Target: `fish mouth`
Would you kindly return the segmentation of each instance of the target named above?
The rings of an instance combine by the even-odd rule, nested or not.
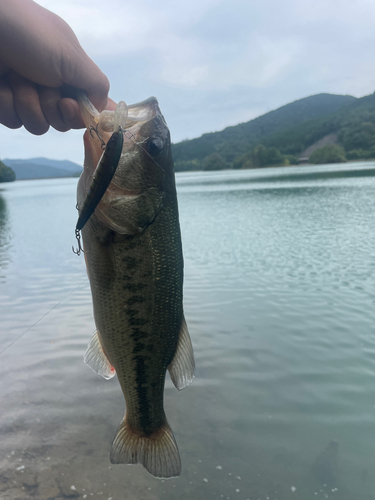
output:
[[[140,194],[141,190],[126,189],[113,179],[123,151],[131,149],[134,144],[141,145],[145,138],[140,137],[140,131],[143,124],[148,122],[156,116],[158,102],[155,97],[151,97],[141,102],[128,106],[122,100],[113,111],[106,110],[100,113],[94,107],[85,94],[81,93],[78,98],[83,118],[87,129],[84,135],[84,140],[86,156],[91,156],[92,177],[91,183],[88,188],[87,195],[81,207],[76,229],[80,231],[92,215],[106,193],[112,182],[113,186],[107,196],[114,200],[122,196],[135,196]],[[95,167],[94,159],[98,154],[98,139],[100,143],[100,147],[105,149]],[[106,143],[103,137],[107,139]]]
[[[160,110],[157,98],[152,96],[140,102],[128,105],[124,101],[120,101],[117,105],[115,110],[105,110],[100,113],[89,100],[84,92],[79,91],[77,97],[80,107],[82,117],[87,129],[95,129],[104,141],[107,142],[111,134],[116,131],[119,123],[124,130],[132,129],[135,126],[152,120]],[[116,112],[118,120],[116,122]]]
[[[107,227],[120,234],[132,234],[142,231],[153,216],[160,209],[163,197],[163,187],[165,172],[161,164],[170,148],[169,130],[160,111],[157,99],[153,97],[128,106],[123,102],[118,103],[115,111],[104,111],[100,114],[83,93],[78,99],[85,124],[87,129],[84,135],[85,154],[84,171],[79,181],[77,193],[79,216],[76,231],[82,229],[93,213]],[[131,222],[127,206],[137,213],[137,221]],[[137,207],[143,205],[147,207],[144,217]]]
[[[156,108],[158,108],[158,101],[156,97],[152,96],[141,102],[132,104],[128,106],[128,116],[129,122],[148,121],[152,119],[156,116]]]

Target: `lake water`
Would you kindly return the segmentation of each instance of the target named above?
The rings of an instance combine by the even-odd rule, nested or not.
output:
[[[197,370],[193,384],[179,393],[168,379],[165,392],[166,412],[180,449],[183,468],[180,478],[162,481],[152,477],[140,466],[110,465],[109,454],[112,439],[124,412],[124,400],[116,378],[107,382],[83,364],[83,353],[95,328],[84,258],[72,254],[76,219],[75,194],[77,179],[26,181],[0,185],[0,496],[1,500],[83,498],[125,500],[208,500],[308,500],[313,499],[374,500],[375,496],[375,162],[313,167],[294,167],[249,171],[178,174],[177,179],[185,264],[185,311],[195,351]]]

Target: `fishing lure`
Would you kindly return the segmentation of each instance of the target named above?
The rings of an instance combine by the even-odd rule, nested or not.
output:
[[[123,133],[123,127],[126,122],[128,114],[126,102],[120,101],[117,106],[115,112],[111,112],[112,123],[107,123],[106,126],[113,127],[114,132],[106,145],[99,135],[98,131],[93,128],[90,133],[95,130],[105,149],[100,159],[83,205],[75,229],[75,233],[78,244],[78,249],[72,251],[78,255],[83,251],[80,241],[80,232],[96,209],[110,184],[118,166],[122,151],[124,138]],[[107,112],[100,113],[100,119],[108,122]]]

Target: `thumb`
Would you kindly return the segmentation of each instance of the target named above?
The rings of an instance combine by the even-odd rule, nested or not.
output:
[[[89,99],[100,112],[107,106],[107,101],[110,85],[107,77],[93,61],[89,57],[80,45],[76,48],[77,52],[73,57],[69,54],[66,63],[62,60],[62,65],[61,72],[63,81],[70,86],[84,90],[86,92]]]

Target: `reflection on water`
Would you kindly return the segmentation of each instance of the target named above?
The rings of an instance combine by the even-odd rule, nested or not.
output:
[[[373,177],[375,174],[374,162],[358,162],[358,163],[319,165],[308,166],[276,167],[264,169],[255,169],[244,171],[218,171],[208,173],[204,171],[198,172],[188,172],[179,174],[179,185],[197,185],[197,179],[202,186],[223,184],[227,186],[233,184],[269,183],[295,181],[304,182],[308,181],[363,177]]]
[[[10,260],[10,234],[9,219],[7,209],[6,202],[0,191],[0,282],[5,281],[6,278],[4,270],[6,269]]]
[[[374,499],[375,417],[375,335],[375,178],[370,176],[329,176],[324,173],[341,170],[336,166],[296,169],[184,174],[177,178],[185,260],[185,312],[196,354],[197,376],[191,386],[179,394],[168,380],[165,395],[166,410],[180,449],[183,467],[181,478],[164,481],[154,479],[140,466],[112,466],[109,461],[110,444],[124,412],[123,399],[117,380],[105,381],[83,365],[82,355],[94,329],[89,288],[83,261],[71,252],[76,220],[74,179],[17,182],[5,188],[3,194],[12,231],[11,259],[6,270],[6,283],[0,283],[1,351],[0,369],[2,410],[0,414],[0,500],[81,498],[205,500],[209,498],[247,500]],[[347,172],[374,168],[374,164],[340,166]],[[280,181],[281,172],[290,178]]]
[[[335,441],[331,441],[328,445],[318,456],[314,464],[313,469],[314,474],[316,478],[323,487],[325,485],[329,488],[336,488],[337,484],[338,463],[337,462],[338,458],[338,454],[339,444]]]

